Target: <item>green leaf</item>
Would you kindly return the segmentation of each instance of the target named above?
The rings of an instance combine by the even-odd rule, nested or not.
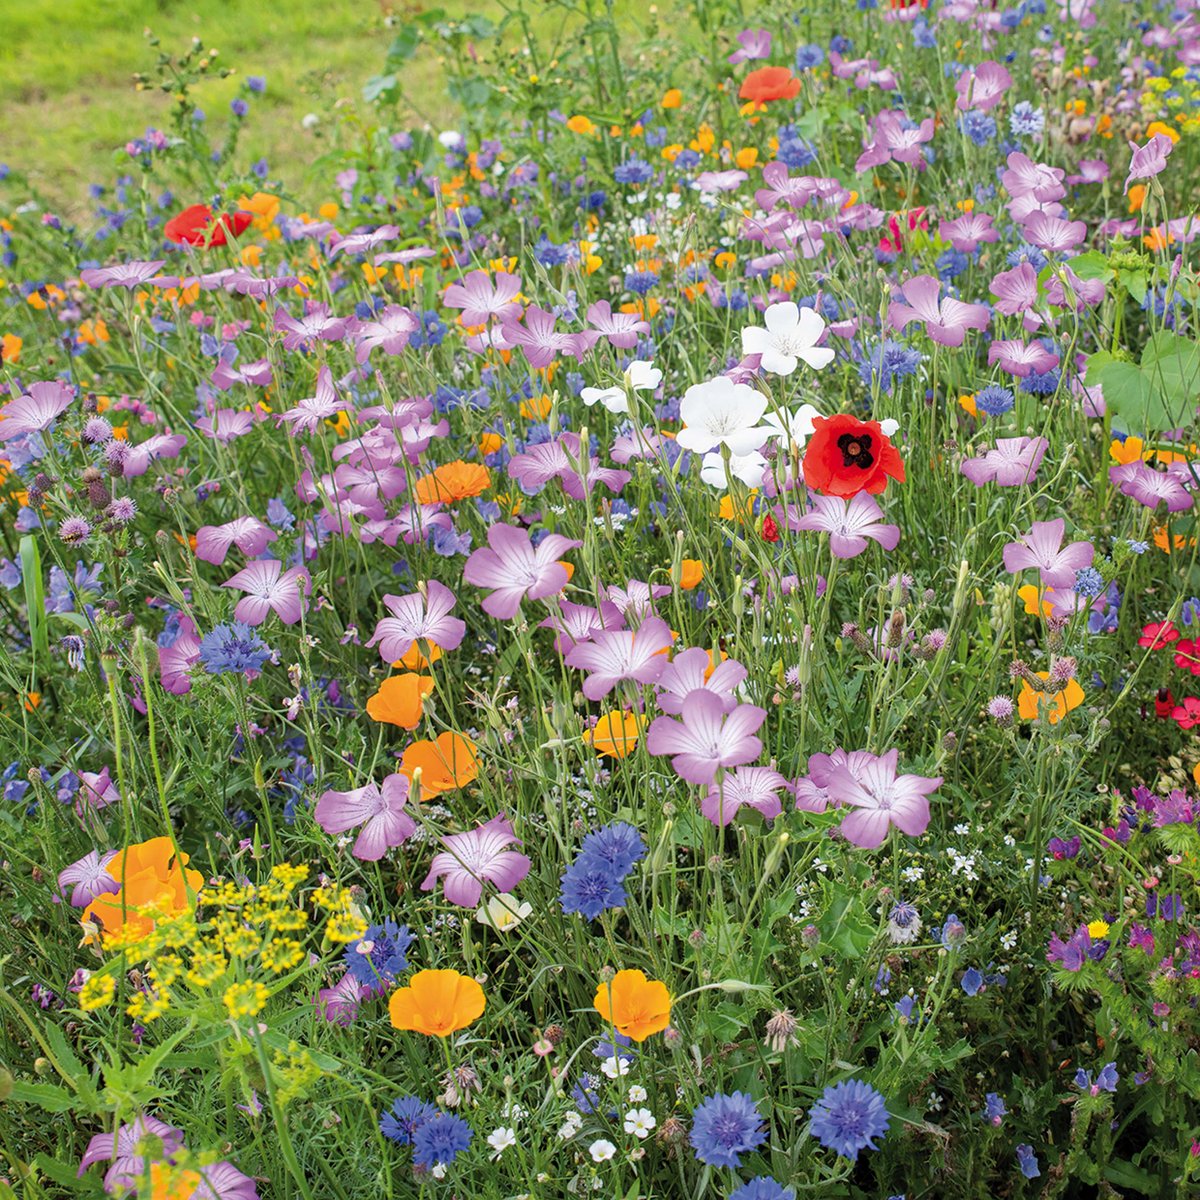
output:
[[[398,81],[395,74],[387,74],[374,76],[368,79],[362,89],[363,99],[370,103],[374,103],[381,100],[394,101],[398,92]]]
[[[876,928],[868,919],[860,894],[843,893],[839,889],[825,914],[818,923],[824,942],[849,958],[859,958],[865,953],[874,939]]]
[[[1168,331],[1160,331],[1151,338],[1143,353],[1141,363],[1142,369],[1163,393],[1169,410],[1168,416],[1173,425],[1181,425],[1190,420],[1200,386],[1200,343]]]
[[[1154,1195],[1158,1193],[1160,1184],[1159,1178],[1123,1159],[1109,1161],[1104,1170],[1104,1176],[1110,1183],[1126,1188],[1131,1188],[1144,1195]]]
[[[7,1102],[12,1102],[34,1105],[48,1112],[59,1113],[71,1111],[75,1103],[74,1098],[64,1089],[56,1085],[30,1083],[13,1079],[11,1094]]]
[[[19,550],[25,599],[31,639],[35,653],[48,657],[49,648],[44,599],[44,589],[39,546],[33,534],[24,534],[20,541]]]
[[[413,57],[421,42],[421,31],[415,24],[403,26],[389,48],[386,59],[386,66],[391,69],[405,62]]]
[[[77,1194],[80,1185],[75,1168],[67,1163],[55,1161],[45,1154],[38,1154],[33,1161],[33,1165],[44,1175],[66,1189],[73,1195]]]

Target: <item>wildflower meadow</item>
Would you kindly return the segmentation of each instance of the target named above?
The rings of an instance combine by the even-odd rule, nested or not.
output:
[[[361,79],[300,122],[287,172],[244,148],[275,84],[207,43],[146,43],[125,113],[129,135],[71,216],[43,194],[32,162],[0,165],[0,1199],[299,1200],[728,1200],[1200,1196],[1200,1],[1187,0],[811,0],[803,6],[700,0],[642,7],[613,0],[508,0],[456,15],[412,5],[381,17]]]

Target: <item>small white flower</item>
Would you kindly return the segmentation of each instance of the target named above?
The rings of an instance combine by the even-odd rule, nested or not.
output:
[[[755,450],[745,455],[730,455],[729,472],[748,487],[756,487],[761,486],[768,461],[759,451]],[[728,486],[728,476],[725,463],[721,453],[712,452],[705,455],[702,461],[701,476],[702,481],[719,490],[725,490]]]
[[[612,1080],[629,1073],[630,1065],[627,1060],[619,1056],[610,1056],[601,1063],[601,1069],[605,1076]]]
[[[896,419],[887,418],[880,422],[881,431],[889,438],[894,437],[900,427],[899,423]]]
[[[589,1152],[594,1162],[599,1163],[607,1161],[613,1158],[616,1152],[616,1146],[611,1142],[605,1139],[598,1139],[589,1146]]]
[[[434,1178],[439,1180],[444,1179],[447,1173],[447,1168],[446,1164],[440,1162],[435,1164],[431,1171],[431,1173]]]
[[[804,404],[792,413],[784,410],[782,415],[775,412],[768,412],[764,417],[764,423],[771,428],[770,436],[778,440],[786,447],[793,442],[799,450],[804,447],[808,438],[814,431],[814,419],[821,415],[815,407],[809,404]]]
[[[801,309],[792,301],[769,305],[764,312],[765,328],[750,326],[742,330],[743,354],[761,356],[761,370],[783,376],[793,374],[800,359],[817,371],[833,362],[834,350],[816,346],[825,330],[825,321],[814,309]]]
[[[461,147],[465,144],[465,140],[462,134],[454,130],[447,130],[442,132],[438,136],[438,140],[441,145],[448,149],[457,149]]]
[[[697,453],[706,453],[726,444],[733,455],[746,455],[760,448],[770,434],[770,428],[757,425],[767,408],[767,396],[746,384],[736,384],[726,376],[718,376],[711,380],[688,388],[681,402],[680,415],[685,427],[678,432],[676,440],[679,446]]]
[[[590,387],[583,388],[580,394],[585,404],[590,407],[598,402],[609,412],[619,415],[629,413],[627,390],[638,392],[654,392],[662,382],[662,372],[647,361],[635,360],[624,373],[624,386],[615,386],[603,389]]]
[[[304,129],[310,130],[314,128],[319,124],[320,120],[319,116],[314,113],[308,113],[301,119],[301,124]]]
[[[631,1084],[627,1093],[628,1100],[632,1103],[639,1104],[646,1100],[648,1094],[645,1088],[638,1084]]]
[[[624,1117],[624,1129],[626,1133],[634,1134],[639,1140],[647,1138],[658,1123],[651,1111],[645,1108],[637,1108],[629,1111]]]
[[[505,1150],[516,1143],[516,1134],[513,1128],[498,1127],[488,1136],[487,1141],[493,1152],[491,1156],[492,1161],[497,1161]]]
[[[520,903],[511,894],[501,893],[490,897],[485,905],[478,909],[475,919],[480,923],[502,933],[514,929],[532,914],[533,908],[529,902]]]

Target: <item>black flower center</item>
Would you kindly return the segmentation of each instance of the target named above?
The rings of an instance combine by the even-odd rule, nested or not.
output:
[[[838,437],[836,445],[843,455],[843,467],[855,466],[863,470],[869,469],[873,464],[875,460],[871,450],[873,438],[869,433],[845,433]]]

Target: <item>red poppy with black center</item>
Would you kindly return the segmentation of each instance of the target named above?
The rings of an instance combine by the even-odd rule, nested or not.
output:
[[[170,241],[183,244],[220,246],[227,243],[227,235],[240,236],[252,222],[254,215],[244,212],[222,214],[214,220],[212,210],[208,205],[198,204],[187,208],[168,221],[164,228],[164,235]]]
[[[878,422],[860,420],[848,414],[840,414],[829,418],[814,418],[814,431],[807,444],[803,462],[804,478],[808,487],[824,494],[848,498],[864,491],[877,495],[885,490],[889,478],[905,482],[904,462]]]

